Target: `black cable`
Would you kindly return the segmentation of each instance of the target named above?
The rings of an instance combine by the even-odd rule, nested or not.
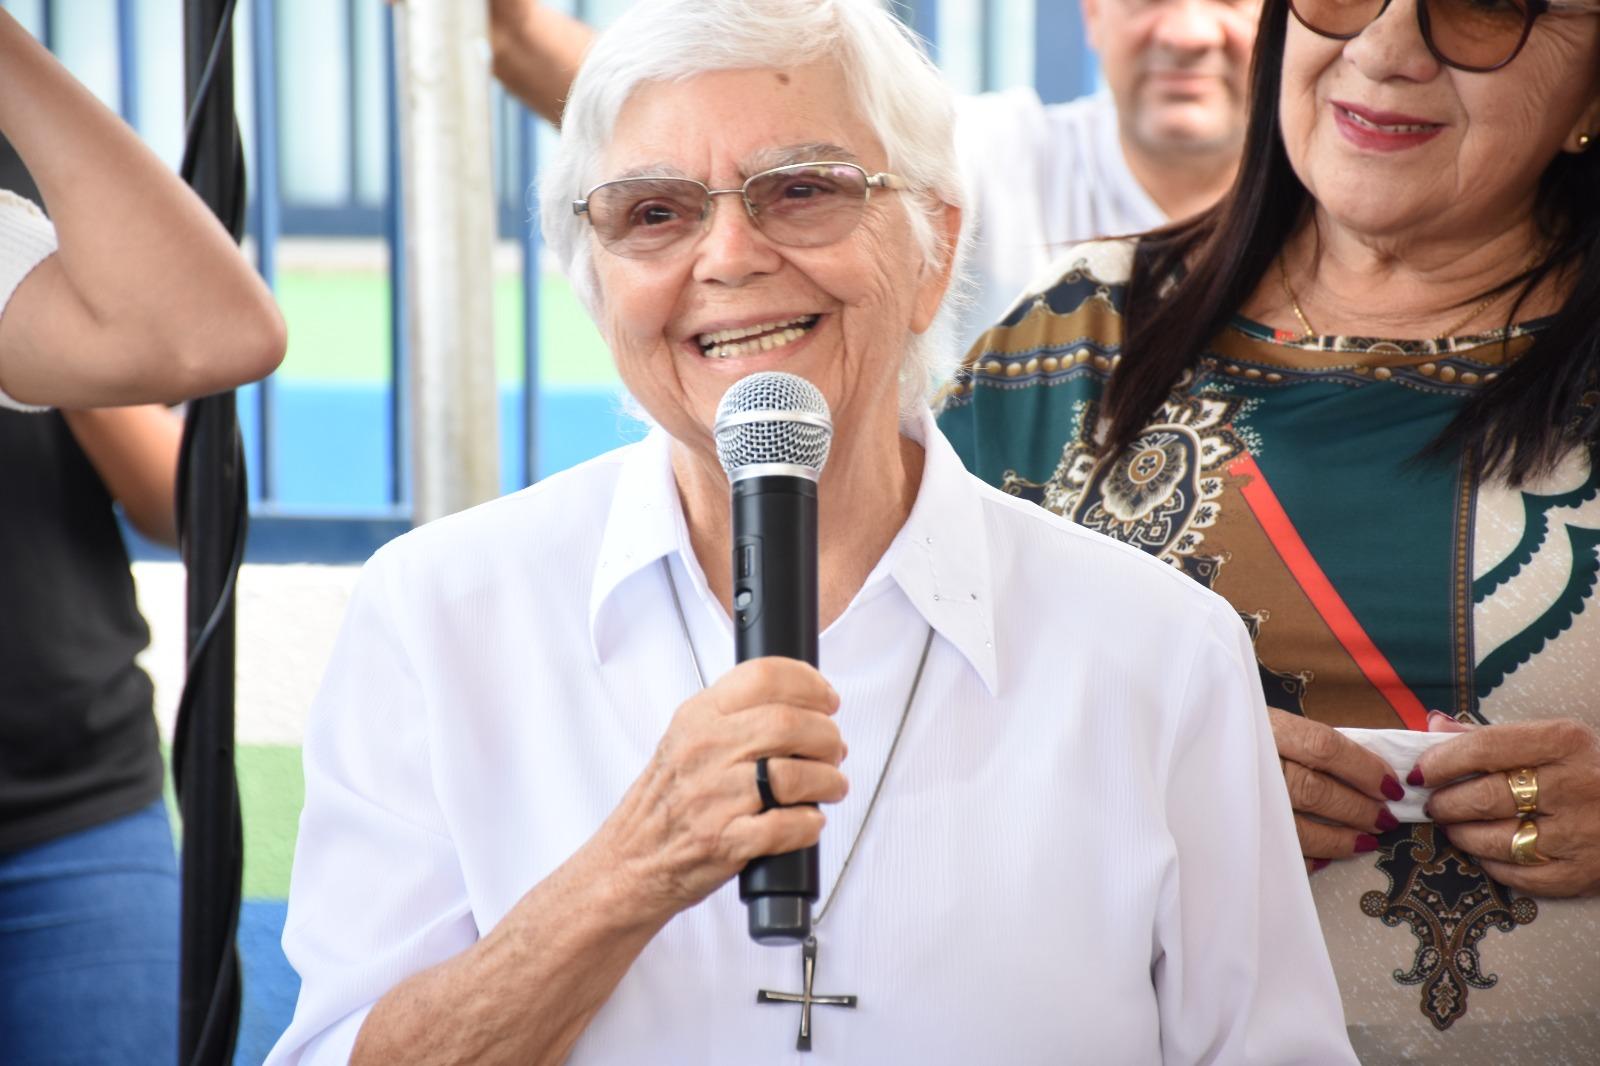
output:
[[[192,180],[192,175],[189,165],[198,143],[197,133],[202,121],[204,110],[203,106],[208,97],[218,63],[227,40],[237,0],[225,0],[216,35],[209,50],[185,124],[186,133],[184,163],[180,170],[186,180]]]
[[[218,960],[217,979],[205,1015],[192,1066],[204,1066],[209,1048],[219,1048],[230,1053],[236,1037],[241,991],[236,939],[242,896],[242,814],[236,774],[229,776],[225,799],[232,828],[228,884],[232,888],[226,911],[228,919],[223,957]],[[243,447],[236,429],[233,441],[233,461],[242,474],[236,482],[232,547],[223,589],[191,649],[185,668],[185,682],[177,712],[172,756],[174,785],[182,780],[189,735],[188,720],[196,711],[199,688],[191,683],[217,629],[233,601],[244,554],[248,520],[248,493],[243,471]],[[186,422],[179,463],[179,500],[182,513],[192,449],[190,439],[191,423]],[[212,1058],[216,1063],[231,1058],[231,1054]],[[180,529],[185,522],[180,512]]]
[[[227,40],[237,0],[225,0],[215,37],[209,50],[186,121],[185,145],[178,175],[193,187],[205,130],[206,103],[211,93],[217,67]],[[241,236],[244,213],[245,189],[241,139],[236,120],[231,131],[229,168],[232,178],[231,197],[221,221],[236,240]]]
[[[230,826],[225,871],[227,875],[226,926],[221,950],[190,1066],[220,1066],[231,1058],[237,1034],[241,997],[237,936],[241,899],[243,835],[237,775],[230,770],[216,797],[198,797],[221,807]],[[236,472],[228,564],[216,599],[191,643],[175,729],[172,758],[174,780],[181,799],[187,798],[183,784],[195,714],[203,714],[196,677],[218,631],[233,605],[248,530],[248,493],[242,441],[235,420],[222,463]],[[216,73],[229,39],[236,0],[226,0],[187,115],[184,152],[179,172],[184,181],[194,188],[206,134],[207,104],[216,88]],[[236,121],[223,135],[228,138],[230,180],[226,202],[212,207],[235,240],[242,234],[245,196],[242,144]],[[178,472],[178,523],[184,538],[179,547],[187,566],[191,563],[189,492],[193,466],[197,461],[196,420],[193,406],[185,422]],[[196,401],[196,405],[233,401],[231,392],[221,397]]]

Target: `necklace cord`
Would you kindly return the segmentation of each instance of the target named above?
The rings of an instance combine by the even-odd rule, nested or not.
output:
[[[686,614],[683,607],[674,577],[671,570],[670,556],[664,556],[662,560],[666,575],[668,585],[686,645],[689,651],[691,663],[697,682],[702,690],[708,687],[689,631]]]
[[[930,624],[910,688],[887,753],[862,819],[827,897],[818,909],[812,923],[813,930],[818,928],[835,898],[856,853],[875,808],[900,741],[928,661],[935,632]],[[672,599],[698,683],[702,689],[707,688],[697,652],[690,634],[687,619],[671,568],[670,556],[663,556],[662,562]]]
[[[1313,339],[1316,334],[1300,306],[1295,293],[1290,284],[1283,254],[1281,252],[1277,258],[1281,284],[1285,295],[1289,301],[1293,312],[1303,329],[1302,339],[1307,340]]]
[[[891,764],[899,744],[930,653],[935,631],[930,625],[906,702],[860,826],[857,830],[826,900],[822,902],[813,921],[813,929],[819,927],[836,896],[862,839],[883,787]]]
[[[1277,258],[1282,289],[1289,301],[1291,309],[1304,331],[1303,340],[1310,340],[1320,336],[1311,325],[1298,300],[1289,278],[1284,254],[1280,252]],[[1467,315],[1435,336],[1435,340],[1449,339],[1506,293],[1507,289],[1503,287],[1492,292],[1472,308]],[[1519,277],[1524,277],[1533,270],[1539,257],[1537,252]],[[1505,326],[1491,332],[1506,333]]]

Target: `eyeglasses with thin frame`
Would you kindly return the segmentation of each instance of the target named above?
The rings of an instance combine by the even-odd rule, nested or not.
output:
[[[1512,61],[1525,45],[1536,19],[1548,13],[1575,14],[1600,13],[1600,0],[1415,0],[1420,33],[1431,54],[1443,64],[1466,72],[1483,73],[1501,69]],[[1322,36],[1339,40],[1354,39],[1387,10],[1390,0],[1289,0],[1291,10],[1302,26]]]
[[[632,259],[653,259],[690,246],[709,222],[713,197],[738,194],[753,225],[774,243],[794,247],[821,247],[845,238],[859,224],[873,189],[896,190],[905,188],[903,180],[889,173],[868,174],[862,166],[846,162],[821,161],[784,165],[752,175],[737,189],[712,189],[700,181],[674,176],[628,177],[600,183],[572,203],[574,214],[587,217],[601,245],[615,254]]]

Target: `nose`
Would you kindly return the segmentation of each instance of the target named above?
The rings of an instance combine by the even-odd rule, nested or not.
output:
[[[1394,77],[1424,83],[1437,76],[1443,66],[1432,54],[1422,36],[1417,6],[1423,0],[1392,0],[1360,34],[1345,44],[1343,54],[1347,60],[1369,79],[1380,83]]]
[[[1216,0],[1170,0],[1158,7],[1159,17],[1153,30],[1153,41],[1160,47],[1174,54],[1192,55],[1223,47],[1226,42],[1223,20],[1228,15]]]
[[[718,283],[737,287],[756,277],[777,271],[782,259],[773,243],[756,228],[738,191],[714,193],[705,229],[695,248],[694,278],[698,281]]]

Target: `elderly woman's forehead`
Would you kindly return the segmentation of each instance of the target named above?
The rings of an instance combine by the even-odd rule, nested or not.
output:
[[[832,142],[806,142],[794,144],[765,146],[750,152],[738,162],[738,171],[746,176],[774,168],[798,163],[819,162],[845,162],[863,165],[860,156],[850,148]],[[673,176],[700,179],[707,175],[692,173],[677,163],[664,159],[655,159],[630,165],[606,176],[607,180],[643,176]]]
[[[835,61],[822,59],[785,68],[742,68],[706,71],[681,78],[643,81],[631,89],[600,138],[599,166],[608,174],[656,161],[694,172],[711,166],[726,172],[735,167],[753,172],[788,163],[836,159],[851,162],[870,161],[877,170],[883,154],[883,136],[863,110]]]

